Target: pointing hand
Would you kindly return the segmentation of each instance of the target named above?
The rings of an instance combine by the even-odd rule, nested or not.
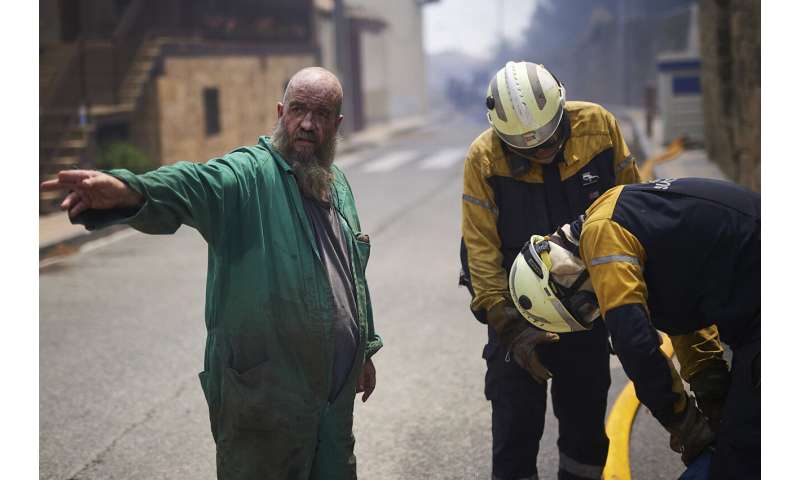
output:
[[[58,178],[40,183],[40,188],[45,191],[64,190],[69,192],[60,206],[62,210],[66,210],[71,218],[88,209],[107,209],[137,206],[143,202],[143,197],[123,182],[115,177],[101,172],[90,170],[65,170],[58,173]]]

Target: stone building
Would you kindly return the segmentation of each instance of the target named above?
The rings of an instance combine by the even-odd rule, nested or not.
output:
[[[349,71],[338,73],[335,47],[335,26],[332,18],[333,0],[40,0],[40,181],[67,167],[95,167],[101,147],[118,141],[136,147],[153,166],[184,160],[201,161],[223,154],[236,146],[254,143],[259,136],[270,132],[277,118],[276,105],[290,76],[304,66],[323,65],[351,81],[345,85],[350,108],[343,131],[349,133],[373,124],[426,112],[421,10],[430,0],[388,0],[376,5],[356,0],[344,1]],[[40,198],[40,211],[53,210],[60,195],[44,191]]]
[[[40,178],[46,178],[58,170],[75,166],[94,166],[98,148],[111,142],[126,142],[139,148],[154,166],[183,160],[202,161],[222,154],[239,145],[254,143],[258,136],[269,132],[276,121],[276,103],[292,73],[305,66],[317,64],[319,57],[311,0],[116,0],[40,0]],[[39,210],[52,209],[54,199],[43,193]]]

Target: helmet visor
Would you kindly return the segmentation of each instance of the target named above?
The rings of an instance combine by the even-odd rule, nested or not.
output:
[[[566,136],[564,132],[563,123],[560,123],[558,127],[552,135],[544,142],[534,147],[526,148],[522,148],[507,144],[509,149],[526,158],[537,160],[542,160],[553,157],[561,150],[566,140]]]

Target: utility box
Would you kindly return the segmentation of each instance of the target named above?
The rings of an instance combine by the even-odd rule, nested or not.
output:
[[[695,144],[702,144],[704,139],[704,126],[702,98],[700,75],[701,63],[698,56],[682,53],[666,53],[659,56],[657,65],[658,77],[658,101],[663,123],[663,140],[666,145],[676,138],[682,136],[689,142]]]

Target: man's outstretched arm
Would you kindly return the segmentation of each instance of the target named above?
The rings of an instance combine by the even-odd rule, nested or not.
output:
[[[57,178],[40,183],[43,191],[64,191],[69,192],[60,205],[61,209],[67,211],[71,219],[87,209],[106,209],[125,208],[141,206],[144,202],[143,196],[131,188],[124,182],[113,176],[101,172],[90,170],[66,170],[58,173]]]
[[[182,161],[139,175],[123,169],[110,170],[106,173],[97,171],[61,171],[57,179],[43,183],[41,188],[49,190],[60,189],[70,191],[61,206],[68,211],[72,222],[85,225],[87,229],[92,230],[115,224],[125,223],[140,231],[150,234],[172,234],[183,224],[197,229],[208,242],[213,243],[227,212],[236,210],[241,197],[246,196],[247,189],[243,187],[251,176],[252,161],[248,152],[234,152],[202,164]]]

